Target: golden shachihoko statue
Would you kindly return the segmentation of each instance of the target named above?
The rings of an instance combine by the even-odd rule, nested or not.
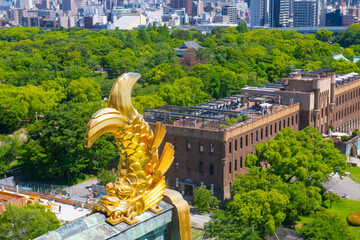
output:
[[[162,210],[157,204],[162,200],[165,190],[165,179],[164,175],[173,161],[174,151],[172,144],[168,143],[165,144],[161,157],[158,156],[158,149],[165,135],[166,130],[164,124],[157,122],[154,134],[149,126],[133,106],[131,99],[131,91],[136,81],[140,78],[140,74],[136,73],[125,73],[118,78],[114,84],[111,90],[108,103],[108,107],[98,110],[92,117],[87,126],[86,139],[85,147],[90,147],[102,135],[109,132],[115,136],[120,152],[120,156],[115,183],[109,183],[106,185],[107,195],[100,197],[100,201],[94,206],[94,211],[98,211],[105,212],[108,217],[107,221],[114,225],[124,221],[129,224],[133,224],[137,222],[135,216],[148,210],[158,213]]]

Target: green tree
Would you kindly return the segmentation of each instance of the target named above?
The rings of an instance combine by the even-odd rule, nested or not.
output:
[[[330,210],[332,207],[332,203],[335,202],[341,202],[341,200],[340,196],[332,192],[328,192],[330,193],[326,193],[325,196],[326,200],[329,200],[330,204]]]
[[[255,229],[249,224],[244,223],[235,215],[230,212],[219,210],[214,210],[211,216],[212,220],[205,225],[205,232],[211,237],[217,237],[224,240],[239,240],[237,239],[259,240],[261,239],[258,232],[253,230]]]
[[[159,95],[167,104],[185,106],[196,105],[200,104],[204,102],[208,99],[208,95],[203,91],[204,85],[201,79],[193,77],[185,77],[175,81],[173,84],[166,84],[160,87],[159,91]]]
[[[239,21],[238,26],[237,24],[236,30],[240,33],[245,33],[249,31],[249,29],[247,27],[246,23],[243,21]]]
[[[337,172],[343,176],[346,165],[346,158],[339,150],[335,148],[332,141],[323,140],[322,135],[314,128],[308,127],[298,132],[289,128],[285,128],[277,134],[275,138],[271,139],[267,142],[263,142],[255,147],[256,151],[256,155],[248,155],[246,161],[247,166],[260,166],[260,163],[266,161],[270,166],[265,170],[280,176],[284,182],[289,183],[295,180],[303,182],[308,186],[313,185],[318,186],[323,181],[328,181],[328,175],[333,172]]]
[[[202,186],[195,189],[193,199],[193,203],[196,208],[201,211],[207,211],[211,208],[213,208],[219,204],[219,200],[214,196],[213,195],[213,191],[209,190],[206,189],[206,186]]]
[[[306,223],[299,229],[297,229],[298,234],[306,239],[317,240],[333,239],[344,240],[350,240],[354,239],[349,230],[348,225],[344,217],[337,213],[333,212],[326,212],[317,214],[315,218],[311,223],[307,224]]]
[[[50,182],[67,183],[71,183],[82,177],[84,173],[94,174],[101,168],[110,169],[115,168],[118,160],[119,153],[113,138],[111,135],[106,135],[98,140],[92,148],[88,149],[84,147],[85,139],[86,125],[95,111],[103,107],[100,103],[70,103],[66,105],[62,105],[45,115],[45,119],[39,121],[28,127],[28,139],[23,145],[20,154],[20,160],[24,165],[24,171],[30,172],[34,178],[45,180]]]
[[[20,144],[19,143],[19,136],[17,133],[16,135],[10,136],[0,135],[0,174],[5,174],[10,167],[10,163],[16,159],[18,149]]]
[[[345,61],[335,61],[331,63],[331,67],[333,72],[339,73],[343,73],[358,72],[359,70],[358,66],[354,63]]]
[[[273,189],[269,191],[264,191],[259,189],[257,190],[252,190],[248,192],[239,193],[234,195],[234,200],[229,205],[227,210],[231,212],[245,223],[249,223],[258,231],[260,236],[263,237],[274,234],[277,229],[285,219],[286,215],[284,211],[285,208],[289,202],[289,200],[287,196],[278,192],[277,190]]]
[[[8,205],[6,211],[0,215],[0,239],[9,240],[20,240],[33,239],[47,233],[60,227],[60,222],[55,215],[55,213],[46,210],[46,208],[38,203],[34,204],[29,204],[21,207],[11,204]]]
[[[69,83],[69,85],[66,90],[67,97],[67,101],[76,102],[92,102],[101,100],[100,94],[101,88],[99,84],[93,79],[80,78],[79,80],[74,80]]]
[[[355,54],[354,55],[354,50],[351,48],[345,48],[342,53],[343,54],[345,58],[350,59],[348,60],[353,61]]]
[[[329,42],[332,38],[333,34],[334,33],[326,29],[319,29],[316,33],[316,39],[323,42]]]

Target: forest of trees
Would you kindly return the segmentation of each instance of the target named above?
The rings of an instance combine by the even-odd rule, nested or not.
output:
[[[354,36],[353,31],[359,32],[358,28],[351,26],[345,33],[340,33],[338,38],[332,39],[332,32],[320,29],[317,34],[303,35],[294,31],[287,31],[259,29],[250,31],[240,23],[238,27],[214,28],[211,33],[204,34],[195,30],[170,30],[165,26],[150,26],[136,31],[106,30],[95,32],[78,28],[66,29],[43,30],[36,28],[13,28],[0,30],[0,134],[9,134],[24,126],[28,134],[27,139],[21,147],[8,147],[2,152],[10,151],[11,156],[18,156],[19,163],[24,163],[24,169],[33,172],[33,176],[48,181],[55,182],[79,178],[82,172],[95,174],[101,168],[112,169],[117,161],[114,143],[97,142],[91,150],[83,150],[83,137],[85,133],[85,126],[92,113],[104,105],[115,78],[128,71],[139,72],[142,76],[134,88],[133,101],[136,108],[141,112],[145,109],[165,104],[187,106],[200,104],[211,99],[217,99],[240,92],[242,87],[246,85],[257,86],[279,80],[290,72],[292,68],[308,70],[309,51],[311,59],[310,70],[325,68],[338,72],[349,72],[358,71],[359,65],[348,62],[338,62],[332,59],[332,54],[341,51],[341,46],[347,47],[342,51],[348,55],[360,55],[360,45],[347,45],[347,39]],[[180,61],[173,49],[190,40],[195,40],[203,47],[197,51],[193,61]],[[110,150],[106,152],[102,147],[105,143]],[[9,158],[4,158],[6,162],[0,166],[8,165]],[[42,167],[45,163],[47,167],[46,172]],[[10,144],[14,141],[6,140]]]

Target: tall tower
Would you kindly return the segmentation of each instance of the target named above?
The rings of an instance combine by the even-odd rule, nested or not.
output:
[[[265,0],[251,0],[250,17],[250,26],[253,27],[260,26],[264,26],[265,24],[265,10],[266,12],[265,5]]]
[[[227,5],[222,8],[222,15],[224,16],[228,16],[229,18],[229,23],[235,24],[237,21],[237,8],[235,6],[231,6]]]
[[[289,22],[290,0],[270,0],[269,13],[269,23],[270,27],[285,27],[287,26]]]
[[[41,4],[42,3],[41,5],[42,9],[50,9],[50,5],[49,0],[42,0]]]
[[[295,0],[294,3],[294,27],[315,27],[318,25],[317,22],[317,0]]]

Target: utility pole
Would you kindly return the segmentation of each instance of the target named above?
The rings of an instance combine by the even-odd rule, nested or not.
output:
[[[310,50],[311,52],[311,47],[309,47],[309,74],[310,72],[310,55],[311,57],[310,53],[311,54]]]

